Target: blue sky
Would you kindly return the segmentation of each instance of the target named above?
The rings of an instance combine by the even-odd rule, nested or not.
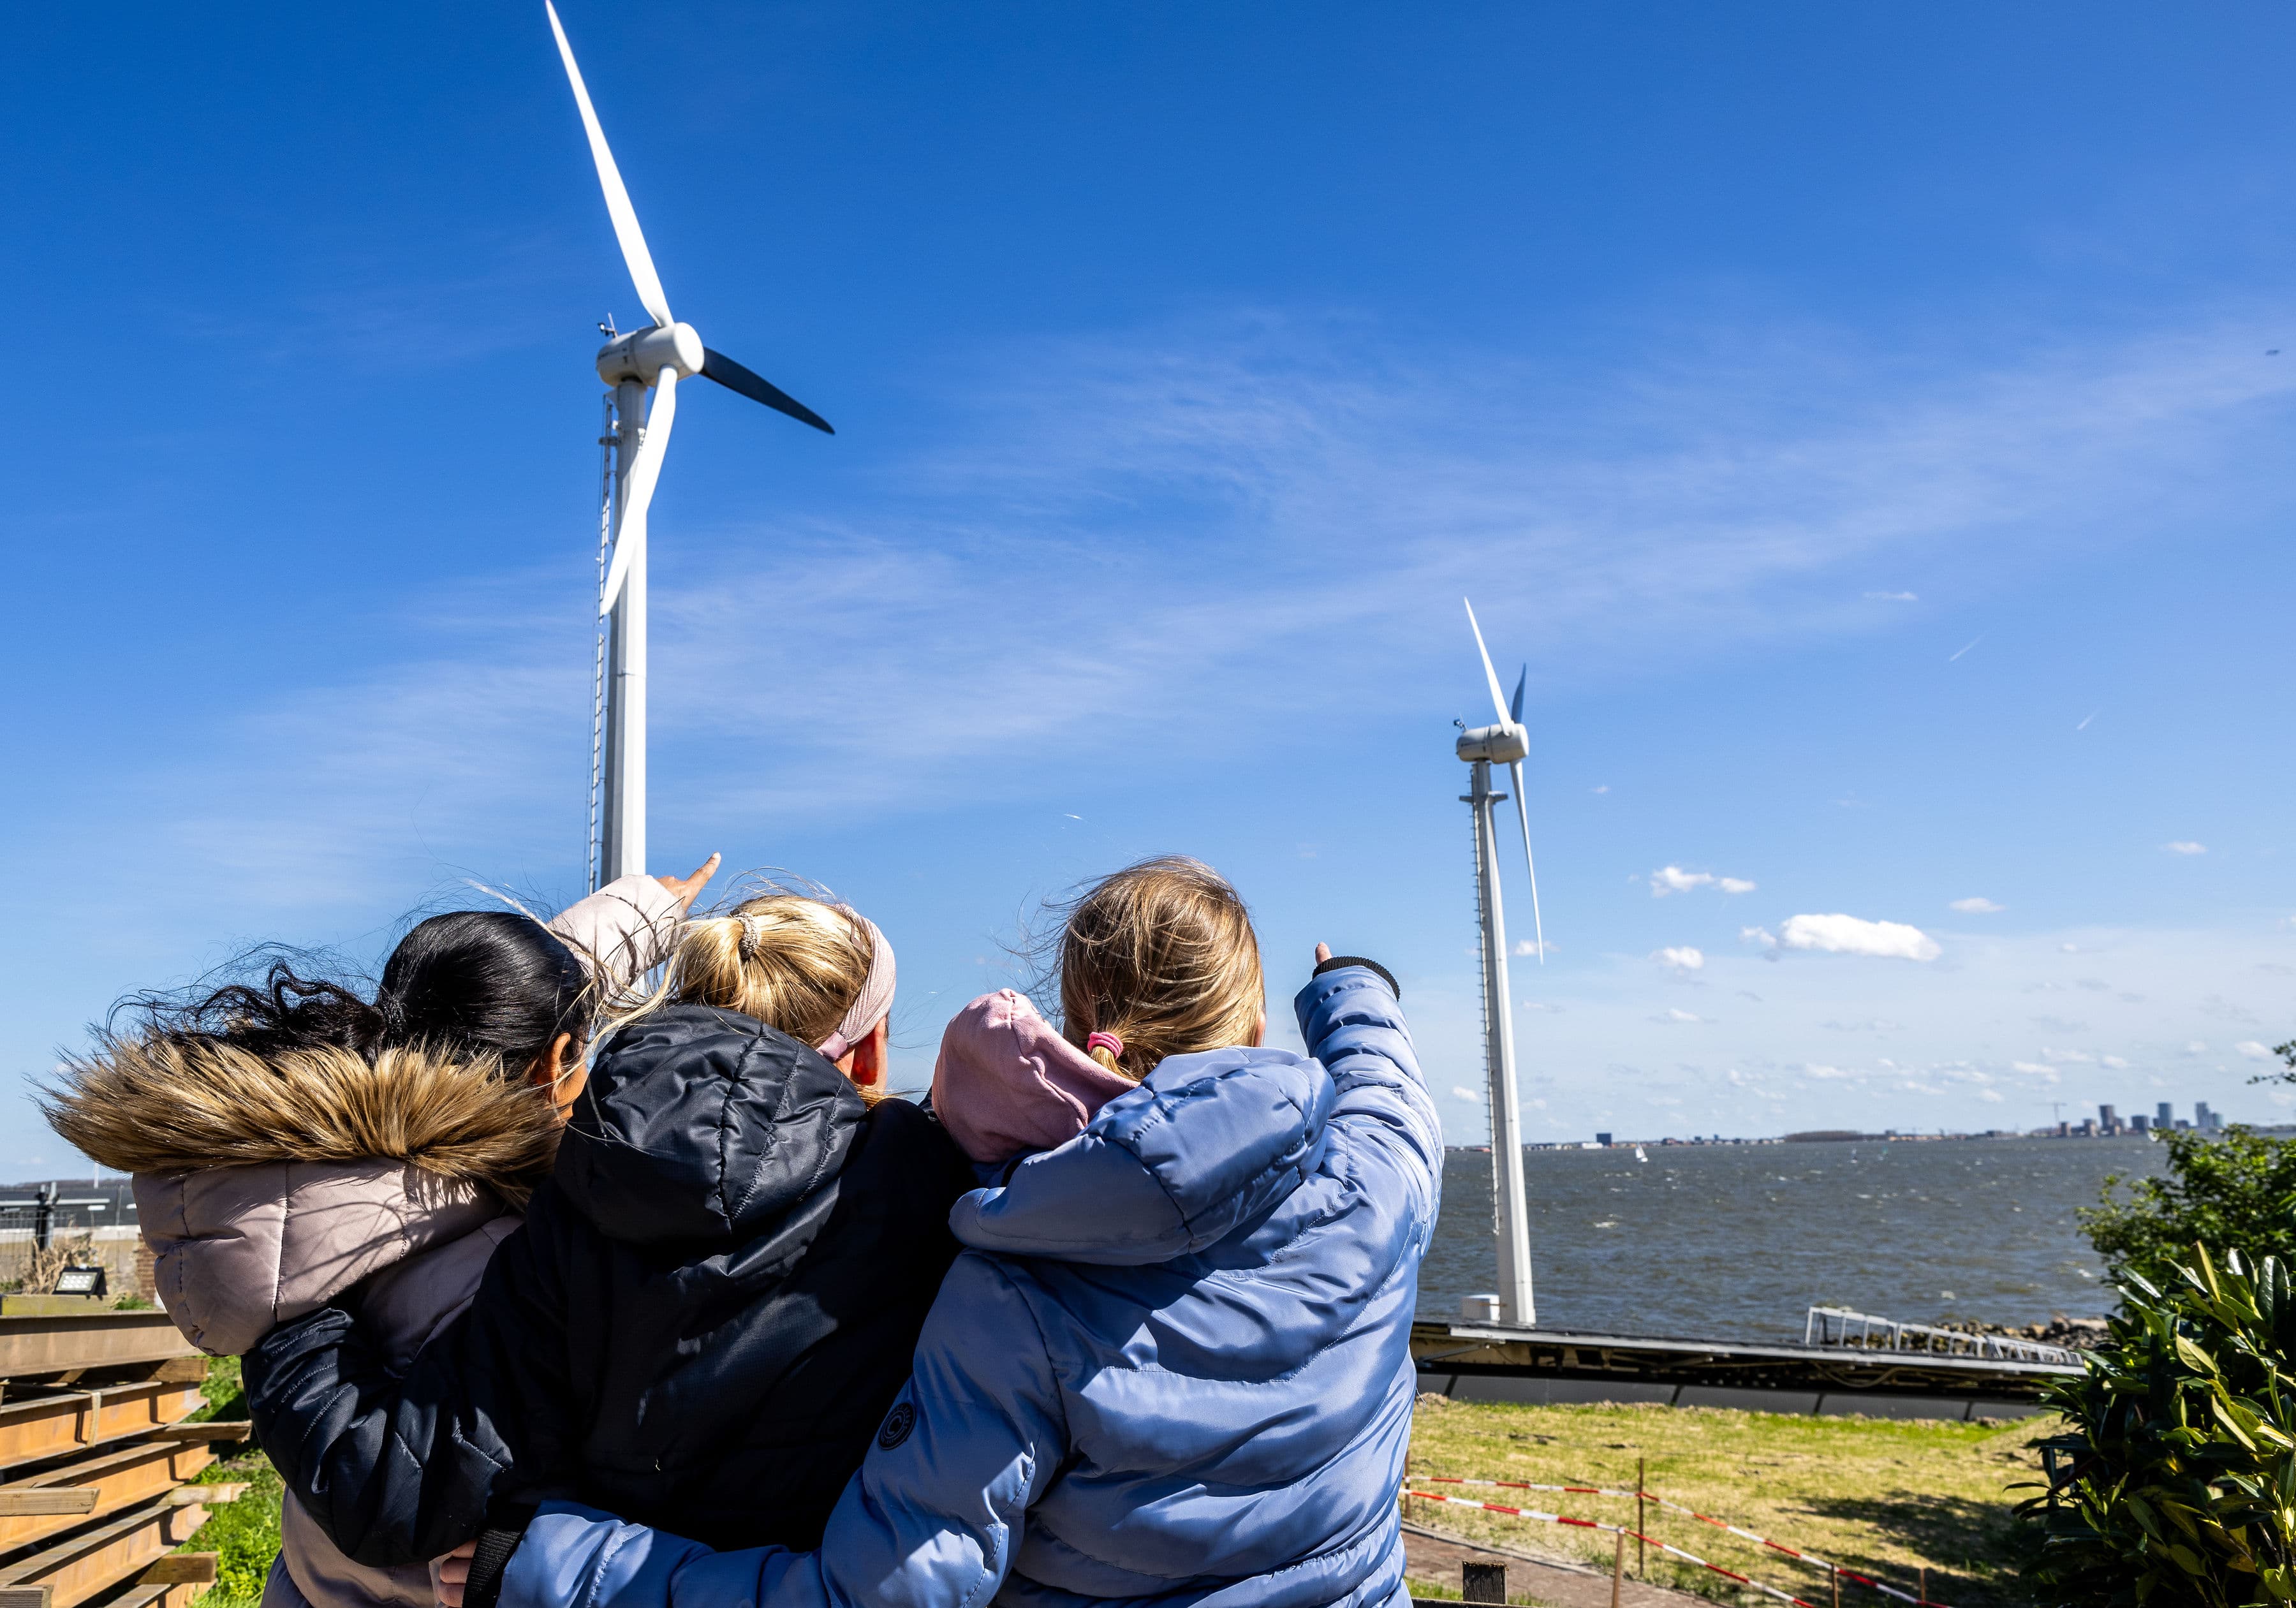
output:
[[[876,915],[903,958],[898,1071],[920,1081],[947,1013],[1009,973],[1003,949],[1037,898],[1146,852],[1195,852],[1230,873],[1257,909],[1280,1003],[1319,938],[1395,966],[1455,1141],[1481,1136],[1469,846],[1450,721],[1486,713],[1459,598],[1471,592],[1507,679],[1525,662],[1549,962],[1513,972],[1530,1136],[2033,1124],[2101,1100],[2281,1112],[2245,1079],[2296,1023],[2296,867],[2287,851],[2296,252],[2285,20],[2263,8],[1506,7],[667,4],[633,12],[569,0],[565,18],[678,314],[838,424],[825,439],[707,387],[686,394],[654,516],[654,822],[661,866],[790,866]],[[17,91],[0,110],[14,336],[11,886],[0,997],[7,1083],[39,1074],[120,993],[176,984],[263,939],[376,962],[411,914],[472,901],[472,878],[551,902],[579,893],[587,764],[597,319],[638,321],[538,3],[473,5],[56,8],[11,21]],[[0,1165],[34,1173],[66,1153],[20,1101],[0,1108]]]

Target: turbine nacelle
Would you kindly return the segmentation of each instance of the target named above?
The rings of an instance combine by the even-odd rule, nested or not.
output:
[[[665,367],[673,369],[681,379],[701,374],[708,356],[697,331],[680,321],[666,326],[653,326],[617,337],[600,349],[596,359],[596,371],[609,387],[633,380],[651,389]]]
[[[1523,726],[1511,723],[1463,730],[1455,745],[1456,755],[1463,761],[1486,761],[1496,764],[1513,764],[1524,759],[1528,753],[1527,731]]]

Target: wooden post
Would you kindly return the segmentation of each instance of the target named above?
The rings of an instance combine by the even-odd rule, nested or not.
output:
[[[1611,1608],[1621,1608],[1621,1599],[1625,1534],[1620,1530],[1616,1538],[1613,1573],[1611,1585]]]
[[[1918,1598],[1921,1604],[1926,1605],[1930,1603],[1926,1581],[1926,1565],[1922,1565],[1919,1571]]]
[[[1465,1603],[1505,1605],[1506,1602],[1506,1566],[1504,1563],[1495,1563],[1468,1562],[1462,1564],[1462,1596]]]
[[[1840,1608],[1841,1602],[1840,1583],[1840,1569],[1838,1565],[1831,1565],[1829,1571],[1832,1586],[1833,1608]]]
[[[1647,1532],[1646,1503],[1646,1455],[1637,1457],[1636,1500],[1637,1579],[1646,1579],[1646,1552],[1644,1538]]]

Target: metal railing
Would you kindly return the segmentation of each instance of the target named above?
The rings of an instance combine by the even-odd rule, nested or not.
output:
[[[1976,1358],[2078,1366],[2079,1355],[2071,1349],[2025,1339],[1903,1322],[1837,1308],[1812,1307],[1807,1310],[1805,1345],[1913,1352]]]

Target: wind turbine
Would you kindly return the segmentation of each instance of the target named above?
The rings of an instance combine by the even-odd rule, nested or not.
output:
[[[1497,846],[1496,806],[1509,795],[1491,789],[1491,767],[1508,766],[1522,833],[1538,957],[1543,966],[1545,949],[1524,792],[1522,761],[1529,749],[1521,718],[1527,678],[1527,666],[1510,704],[1505,701],[1470,602],[1466,609],[1498,720],[1493,726],[1462,730],[1455,744],[1457,758],[1471,764],[1471,792],[1461,799],[1472,806],[1481,935],[1483,991],[1500,1322],[1527,1327],[1536,1325],[1527,1201]]]
[[[582,120],[614,231],[639,299],[653,324],[626,335],[603,324],[609,340],[596,355],[595,370],[611,390],[607,427],[600,440],[609,456],[609,488],[603,497],[599,616],[609,622],[599,654],[594,725],[591,886],[645,869],[648,513],[675,419],[677,381],[699,375],[825,432],[835,433],[823,418],[743,365],[704,346],[693,326],[676,321],[554,5],[545,0],[545,12]],[[603,778],[603,831],[595,814]],[[611,563],[604,562],[604,546],[611,540]]]

